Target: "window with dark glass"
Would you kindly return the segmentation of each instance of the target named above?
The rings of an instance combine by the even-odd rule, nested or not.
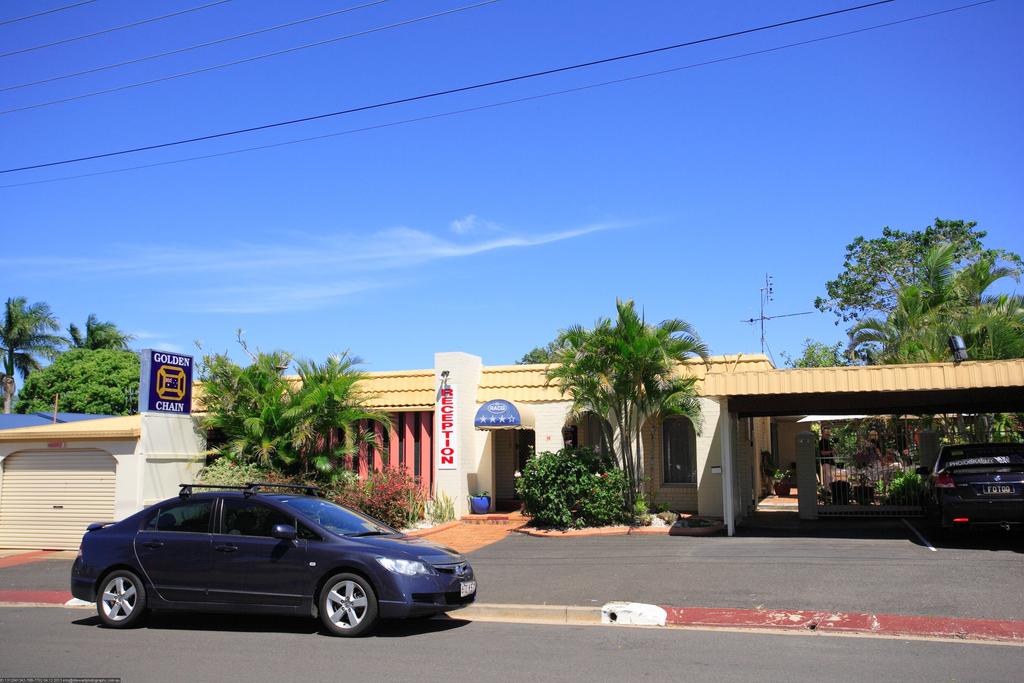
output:
[[[386,426],[381,431],[381,437],[380,454],[383,468],[387,469],[390,464],[390,428]]]
[[[416,412],[414,423],[414,476],[419,477],[421,474],[421,450],[422,446],[421,441],[421,414]]]
[[[587,447],[597,451],[606,456],[610,454],[610,450],[604,429],[602,427],[602,419],[597,415],[593,413],[588,413],[583,417],[585,438],[581,446]]]
[[[405,449],[406,441],[406,429],[405,431],[407,416],[405,413],[399,413],[398,426],[398,462],[400,468],[404,468],[406,459]]]
[[[213,499],[199,500],[172,503],[160,508],[156,514],[148,520],[145,530],[150,531],[184,532],[197,533],[209,533],[209,523]]]
[[[223,533],[234,535],[271,537],[273,526],[279,524],[294,525],[296,521],[294,517],[262,504],[244,499],[225,499],[223,509]]]
[[[696,440],[694,427],[689,419],[684,417],[671,417],[664,420],[663,429],[664,484],[696,483]]]

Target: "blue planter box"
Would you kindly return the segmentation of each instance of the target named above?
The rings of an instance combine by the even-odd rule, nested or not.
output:
[[[470,496],[471,512],[474,514],[488,514],[490,506],[490,496]]]

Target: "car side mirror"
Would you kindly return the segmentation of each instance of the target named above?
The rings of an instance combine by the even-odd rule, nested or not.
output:
[[[297,537],[297,533],[296,529],[293,525],[285,524],[278,524],[273,526],[271,534],[273,538],[285,540],[295,540]]]
[[[916,467],[915,473],[919,475],[926,476],[930,474],[930,469],[924,466]]]

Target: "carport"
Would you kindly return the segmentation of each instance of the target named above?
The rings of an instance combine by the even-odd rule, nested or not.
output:
[[[731,427],[721,441],[723,514],[730,536],[749,508],[753,493],[750,477],[740,476],[735,445],[741,422],[750,418],[816,414],[821,415],[930,415],[964,413],[1024,412],[1024,359],[1013,360],[797,369],[773,369],[711,374],[705,377],[702,392],[706,397],[714,397]],[[818,515],[816,460],[817,439],[811,432],[797,434],[797,484],[800,519],[816,519]],[[921,453],[938,450],[938,440],[933,434],[931,443],[921,443]]]

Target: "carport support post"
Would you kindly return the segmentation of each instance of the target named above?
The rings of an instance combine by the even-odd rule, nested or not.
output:
[[[918,449],[920,465],[932,469],[937,459],[940,448],[939,436],[935,430],[925,429],[918,432]]]
[[[817,503],[817,465],[816,461],[818,438],[814,432],[805,431],[797,434],[796,439],[796,456],[798,500],[798,515],[801,520],[814,520],[818,518]]]
[[[729,412],[727,399],[722,399],[720,403],[720,414],[719,423],[721,431],[721,455],[723,498],[723,519],[725,523],[728,537],[735,535],[735,528],[734,485],[733,481],[734,473],[733,452],[732,445],[735,426],[735,420]]]

